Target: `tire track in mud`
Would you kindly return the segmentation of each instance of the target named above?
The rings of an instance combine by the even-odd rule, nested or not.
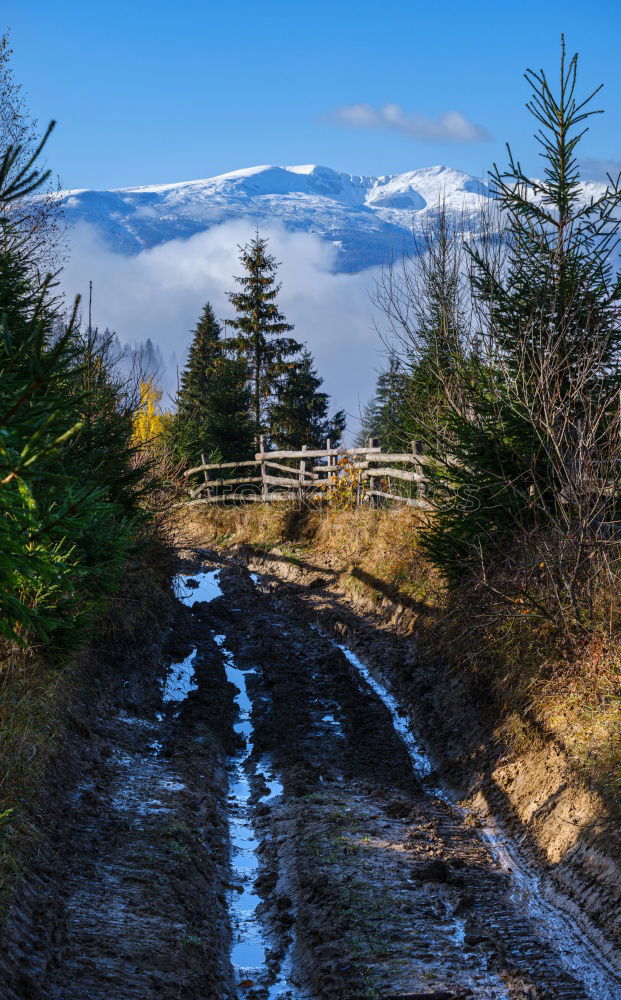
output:
[[[390,712],[335,643],[310,629],[289,603],[286,614],[257,589],[243,569],[223,569],[220,579],[224,597],[205,608],[204,614],[223,635],[238,667],[249,670],[254,728],[252,756],[268,764],[283,786],[283,795],[263,804],[257,792],[255,812],[261,862],[257,885],[264,898],[258,913],[275,942],[284,935],[291,944],[295,973],[317,997],[357,997],[516,998],[587,1000],[589,993],[569,973],[512,896],[511,875],[498,864],[465,815],[421,785],[414,775],[407,747],[394,728]]]
[[[312,627],[292,602],[285,607],[264,593],[244,568],[200,550],[182,554],[178,593],[183,601],[162,662],[150,659],[118,685],[92,728],[73,749],[81,761],[81,776],[57,825],[55,876],[45,878],[30,926],[23,926],[19,966],[0,990],[3,1000],[350,1000],[596,1000],[568,972],[515,897],[510,874],[497,862],[468,819],[415,774],[416,750],[395,727],[393,714],[356,665],[355,658]]]
[[[230,937],[225,891],[228,879],[227,760],[238,744],[234,731],[234,689],[227,683],[220,652],[208,629],[181,604],[163,651],[155,643],[146,647],[142,660],[136,655],[118,665],[108,692],[96,707],[91,720],[72,739],[66,764],[68,784],[51,824],[44,871],[39,871],[35,860],[21,896],[29,901],[28,910],[17,914],[5,940],[0,995],[5,1000],[219,1000],[233,996],[229,956]]]

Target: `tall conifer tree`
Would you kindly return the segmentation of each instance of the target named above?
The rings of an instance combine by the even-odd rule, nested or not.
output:
[[[257,234],[247,245],[240,247],[240,260],[245,270],[244,274],[235,278],[242,290],[228,294],[237,314],[229,325],[238,333],[227,342],[227,348],[236,352],[248,364],[252,398],[252,414],[256,439],[267,428],[271,396],[285,372],[288,360],[301,350],[301,345],[294,339],[286,335],[293,329],[277,306],[276,299],[281,286],[276,283],[277,261],[268,252],[268,240]]]

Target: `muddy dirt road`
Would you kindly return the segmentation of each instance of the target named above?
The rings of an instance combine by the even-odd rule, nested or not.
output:
[[[2,997],[56,1000],[209,1000],[319,1000],[325,998],[415,998],[497,1000],[619,1000],[621,980],[592,954],[564,921],[525,905],[523,876],[465,812],[452,803],[388,690],[353,653],[272,596],[242,567],[204,553],[185,553],[177,583],[180,609],[162,658],[118,683],[111,701],[81,745],[81,770],[50,852],[43,852],[40,872],[23,897],[28,903],[14,921]]]

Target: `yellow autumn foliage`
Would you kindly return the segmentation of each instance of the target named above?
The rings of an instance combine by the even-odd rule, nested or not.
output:
[[[344,450],[337,460],[337,464],[333,467],[334,471],[329,474],[327,481],[319,483],[320,487],[325,493],[325,499],[329,508],[336,511],[352,510],[358,506],[364,493],[364,489],[360,473],[352,459]]]
[[[162,392],[154,383],[151,378],[140,382],[140,396],[138,406],[134,414],[132,440],[137,447],[144,447],[150,444],[161,434],[163,427],[163,416],[159,409],[159,405],[162,398]]]

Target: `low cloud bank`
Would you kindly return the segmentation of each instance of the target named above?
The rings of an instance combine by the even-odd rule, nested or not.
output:
[[[89,279],[93,281],[93,322],[101,329],[116,330],[122,343],[150,339],[160,347],[168,366],[163,379],[165,390],[173,393],[176,383],[176,363],[182,366],[191,338],[191,331],[205,302],[210,300],[218,317],[224,320],[234,315],[226,295],[236,287],[234,275],[239,274],[238,245],[249,241],[257,228],[252,219],[226,223],[186,240],[173,240],[132,257],[115,253],[103,244],[94,228],[81,223],[70,233],[71,255],[63,273],[63,288],[70,301],[79,292],[86,303]],[[348,413],[348,436],[357,432],[359,411],[373,390],[377,369],[381,367],[380,344],[373,323],[373,310],[369,295],[373,287],[374,273],[338,274],[333,272],[336,251],[332,245],[308,233],[292,233],[277,225],[268,228],[262,225],[261,232],[270,239],[270,249],[280,263],[279,276],[282,286],[278,301],[288,320],[296,325],[294,335],[312,350],[334,409],[344,407]]]

